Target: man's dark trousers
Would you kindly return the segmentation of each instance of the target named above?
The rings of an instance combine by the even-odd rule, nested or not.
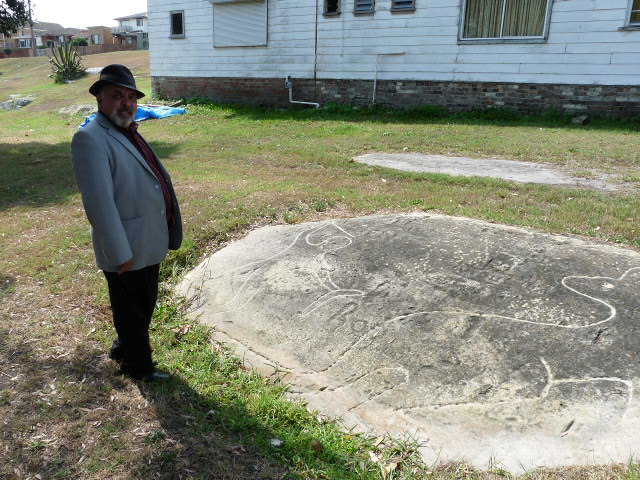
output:
[[[154,369],[151,353],[152,351],[149,338],[149,328],[158,293],[159,263],[138,270],[130,271],[120,274],[116,272],[104,272],[108,285],[114,324],[118,337],[118,341],[114,346],[117,350],[117,355],[122,361],[122,371],[136,378],[141,378],[152,373]]]

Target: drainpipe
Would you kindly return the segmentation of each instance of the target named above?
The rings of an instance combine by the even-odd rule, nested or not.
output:
[[[372,105],[374,105],[376,101],[376,95],[377,83],[378,71],[379,61],[381,56],[402,55],[406,53],[403,51],[389,51],[391,52],[378,53],[376,56],[375,72],[374,77],[372,96]]]
[[[298,104],[311,105],[315,107],[316,108],[320,108],[320,103],[310,102],[298,101],[294,101],[292,95],[293,83],[290,75],[286,77],[285,82],[285,88],[287,88],[289,92],[289,102],[293,104]]]
[[[317,74],[318,52],[318,18],[319,0],[316,0],[315,11],[315,29],[314,52],[314,68],[313,72],[314,84],[315,85],[317,78]]]

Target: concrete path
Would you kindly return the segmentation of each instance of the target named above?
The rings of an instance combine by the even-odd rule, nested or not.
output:
[[[628,250],[467,219],[433,215],[390,215],[261,228],[213,255],[185,277],[178,290],[192,300],[192,313],[218,330],[219,338],[229,343],[252,366],[266,373],[285,372],[295,395],[323,413],[342,417],[347,424],[376,433],[411,434],[423,442],[426,461],[464,459],[482,468],[493,462],[515,472],[534,467],[616,461],[625,462],[640,453],[640,403],[634,390],[640,378],[640,254]]]
[[[617,186],[602,179],[591,179],[571,177],[564,174],[548,165],[510,160],[490,159],[481,159],[412,153],[387,154],[383,153],[372,153],[358,156],[353,159],[357,162],[412,172],[421,172],[440,173],[452,175],[488,177],[505,179],[523,183],[539,183],[590,188],[608,191],[617,190]]]

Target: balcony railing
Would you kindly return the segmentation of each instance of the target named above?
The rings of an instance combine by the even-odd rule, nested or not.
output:
[[[122,26],[112,27],[112,33],[115,34],[120,34],[134,32],[142,32],[146,33],[147,31],[147,26],[137,26],[126,25]]]

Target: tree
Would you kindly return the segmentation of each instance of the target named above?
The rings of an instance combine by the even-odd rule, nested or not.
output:
[[[29,22],[29,9],[26,0],[0,0],[0,34],[11,35],[15,33],[22,26]]]

